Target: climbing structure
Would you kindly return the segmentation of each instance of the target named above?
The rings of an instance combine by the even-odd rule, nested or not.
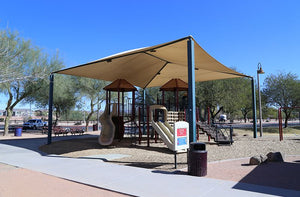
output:
[[[229,128],[220,126],[212,126],[208,124],[201,122],[197,122],[197,124],[201,130],[214,140],[216,143],[221,144],[231,144],[233,143],[232,134],[232,127]]]
[[[116,114],[112,116],[112,120],[115,126],[115,133],[114,138],[119,140],[123,139],[125,129],[125,125],[124,124],[131,121],[134,121],[135,117],[135,91],[137,91],[137,89],[125,79],[117,79],[110,84],[103,88],[106,90],[106,101],[107,105],[111,106],[111,92],[117,92],[118,96],[117,97],[117,103],[113,103],[116,105]],[[132,105],[131,114],[125,114],[124,105],[125,105],[124,94],[126,92],[132,92]],[[125,117],[127,118],[125,121]]]

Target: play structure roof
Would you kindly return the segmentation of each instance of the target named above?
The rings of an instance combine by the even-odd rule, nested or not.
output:
[[[126,80],[124,79],[118,79],[114,81],[110,84],[103,88],[104,90],[115,91],[125,92],[132,91],[137,91],[137,89],[131,84]]]
[[[167,91],[176,91],[174,90],[183,91],[187,91],[188,89],[188,84],[180,79],[172,79],[167,82],[167,83],[160,87],[160,90]]]
[[[142,88],[161,86],[173,78],[179,78],[188,83],[187,42],[190,38],[194,40],[195,75],[195,81],[203,81],[241,77],[249,77],[225,66],[211,56],[190,36],[188,36],[177,40],[153,46],[127,51],[109,56],[92,62],[54,72],[55,73],[71,75],[109,81],[113,81],[117,79],[125,79],[135,86],[138,86]]]

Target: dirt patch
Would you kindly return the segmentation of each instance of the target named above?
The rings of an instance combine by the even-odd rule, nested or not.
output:
[[[50,145],[45,145],[39,148],[42,151],[49,154],[55,154],[67,157],[83,157],[88,156],[92,158],[97,155],[119,154],[127,156],[105,161],[117,164],[152,169],[170,171],[174,171],[174,152],[168,149],[160,139],[156,144],[152,138],[149,148],[147,146],[147,142],[145,138],[143,139],[141,144],[139,144],[132,138],[125,138],[120,141],[116,139],[111,146],[105,147],[98,144],[97,137],[88,137],[90,138],[68,140],[55,142]],[[299,136],[286,136],[283,141],[279,141],[277,136],[272,135],[256,138],[254,138],[249,135],[239,135],[234,137],[234,142],[231,146],[227,145],[219,146],[212,141],[208,142],[205,135],[200,135],[200,141],[205,142],[208,153],[208,161],[215,161],[238,158],[243,158],[261,154],[265,155],[269,152],[274,151],[279,151],[285,155],[300,155],[300,140]],[[187,168],[187,153],[179,153],[177,156],[177,168],[180,169]]]

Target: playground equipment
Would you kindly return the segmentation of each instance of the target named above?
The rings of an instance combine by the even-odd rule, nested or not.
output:
[[[112,120],[112,117],[113,113],[110,113],[110,105],[108,104],[106,104],[105,110],[102,114],[99,119],[102,127],[101,126],[101,131],[99,136],[98,139],[98,143],[105,146],[109,145],[113,142],[115,133],[115,126]],[[117,111],[116,110],[116,105],[113,105],[113,112]]]
[[[153,105],[149,107],[150,113],[150,119],[151,125],[159,135],[164,142],[170,150],[174,151],[187,150],[189,146],[189,125],[187,122],[183,121],[175,122],[173,128],[167,121],[167,115],[168,113],[167,108],[161,105]],[[159,110],[163,112],[163,117],[162,121],[156,120],[155,120],[154,116],[154,112],[155,110]]]
[[[119,139],[119,140],[123,139],[125,131],[125,124],[129,122],[133,122],[135,118],[135,91],[137,91],[137,89],[125,79],[117,79],[110,84],[103,88],[106,90],[106,101],[107,105],[111,106],[111,92],[117,92],[118,96],[116,106],[116,113],[112,115],[112,120],[115,127],[115,132],[114,139]],[[129,114],[129,109],[127,116],[126,116],[124,106],[125,104],[124,96],[124,92],[132,92],[132,105],[131,114]],[[122,93],[121,97],[121,103],[120,100],[120,93]],[[126,121],[125,118],[125,117],[129,118]]]
[[[175,111],[178,111],[179,109],[179,91],[188,91],[188,84],[180,79],[176,78],[170,80],[162,86],[160,87],[160,91],[162,91],[162,99],[161,104],[165,106],[165,91],[173,91],[174,93],[174,105]],[[184,100],[186,101],[182,100],[183,104],[182,109],[186,105],[187,99]],[[168,109],[170,110],[170,103],[169,101]],[[185,97],[186,99],[186,96]]]
[[[233,129],[231,126],[228,128],[229,127],[216,126],[218,125],[213,126],[205,123],[199,122],[197,122],[197,126],[205,133],[207,134],[209,141],[211,137],[215,142],[219,144],[232,144],[233,142],[232,133],[233,135]],[[229,129],[229,131],[227,130]]]
[[[197,118],[197,140],[199,140],[199,130],[200,130],[207,135],[209,142],[211,139],[212,138],[218,145],[223,144],[231,144],[234,142],[233,139],[232,134],[233,136],[233,129],[231,125],[228,127],[229,126],[224,126],[221,124],[213,124],[213,121],[211,121],[210,114],[210,109],[208,106],[206,110],[207,122],[202,121],[198,120],[200,119],[199,116],[200,115],[198,109],[197,112],[196,116]],[[224,114],[223,117],[224,119]]]

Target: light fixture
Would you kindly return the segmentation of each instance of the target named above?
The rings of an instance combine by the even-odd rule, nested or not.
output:
[[[264,72],[260,63],[258,63],[258,68],[257,73],[260,74],[264,74],[266,72]]]

